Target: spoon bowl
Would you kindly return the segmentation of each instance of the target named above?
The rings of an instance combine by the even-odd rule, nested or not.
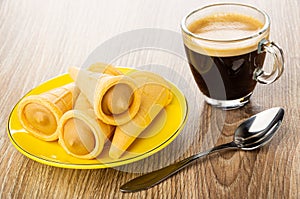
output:
[[[281,122],[279,122],[271,128],[264,136],[259,137],[258,136],[256,141],[252,140],[248,142],[245,142],[240,148],[243,150],[253,150],[261,147],[265,145],[271,141],[271,140],[274,136],[276,131],[277,131],[281,124]]]
[[[248,150],[253,150],[261,147],[270,142],[279,128],[282,122],[284,114],[284,109],[279,107],[275,108],[272,108],[259,113],[249,118],[239,125],[237,129],[235,130],[234,137],[232,142],[213,147],[212,149],[196,154],[185,159],[180,161],[158,170],[149,173],[136,178],[128,182],[120,187],[121,192],[134,192],[142,190],[147,189],[154,186],[168,178],[192,163],[193,162],[201,157],[203,157],[215,152],[223,150],[231,150],[235,149]]]
[[[239,126],[235,131],[233,143],[234,141],[237,145],[237,147],[243,150],[251,150],[262,147],[266,144],[272,139],[276,132],[279,128],[283,119],[284,114],[284,110],[281,108],[272,108],[252,116],[241,124]]]

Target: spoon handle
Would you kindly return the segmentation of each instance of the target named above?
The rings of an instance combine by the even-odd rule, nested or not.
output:
[[[211,153],[226,149],[236,149],[238,148],[236,144],[237,143],[232,142],[217,146],[211,149],[191,156],[185,159],[165,167],[151,172],[133,179],[130,181],[121,186],[120,189],[123,192],[134,192],[150,188],[158,184],[176,173],[192,163],[199,158],[202,157],[206,156]]]

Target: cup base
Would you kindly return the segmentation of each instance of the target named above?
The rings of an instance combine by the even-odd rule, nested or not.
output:
[[[234,100],[218,100],[210,98],[204,95],[206,103],[214,107],[219,108],[226,110],[230,110],[239,108],[243,106],[248,103],[252,94],[252,92],[247,95],[241,98]]]

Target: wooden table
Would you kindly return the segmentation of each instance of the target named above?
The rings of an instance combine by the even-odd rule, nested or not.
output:
[[[160,62],[165,56],[160,57],[159,50],[143,49],[130,53],[115,62],[125,66],[142,66],[153,65],[148,69],[157,69],[153,66],[167,63],[166,70],[161,71],[163,75],[179,86],[187,96],[190,109],[190,115],[186,126],[176,140],[160,152],[144,160],[122,167],[105,169],[83,170],[63,169],[40,164],[24,156],[13,147],[7,135],[7,121],[12,108],[25,93],[46,80],[66,72],[69,66],[82,66],[94,49],[114,37],[138,29],[147,28],[174,31],[174,37],[180,35],[180,19],[190,11],[213,1],[201,1],[162,1],[158,0],[146,1],[135,0],[127,1],[62,1],[58,0],[48,1],[28,0],[14,1],[2,0],[0,4],[0,72],[1,98],[0,113],[0,198],[173,198],[300,198],[300,134],[299,130],[300,112],[300,53],[299,0],[245,1],[268,12],[272,20],[271,31],[271,38],[282,46],[285,52],[286,68],[282,77],[272,85],[258,85],[250,103],[240,109],[232,111],[224,111],[212,108],[203,102],[203,97],[199,92],[183,59],[165,59],[164,63]],[[124,183],[140,174],[160,167],[216,145],[231,140],[234,129],[246,118],[262,110],[277,106],[283,107],[286,112],[282,126],[270,144],[258,150],[246,152],[240,151],[220,153],[198,161],[178,174],[149,190],[127,194],[121,193],[118,188]],[[115,49],[122,48],[122,45],[116,45]],[[168,71],[175,72],[173,77]]]

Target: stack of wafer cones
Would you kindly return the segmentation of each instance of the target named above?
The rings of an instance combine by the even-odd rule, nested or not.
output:
[[[112,159],[116,159],[120,158],[139,136],[151,123],[158,114],[171,102],[173,97],[170,86],[167,81],[158,75],[148,72],[138,71],[125,75],[113,66],[100,63],[91,65],[88,70],[80,70],[74,66],[69,69],[69,73],[74,82],[70,84],[42,94],[26,97],[20,102],[19,109],[19,118],[24,128],[35,136],[46,141],[51,141],[59,139],[59,143],[65,150],[69,154],[78,158],[87,159],[93,159],[100,155],[103,149],[105,142],[112,140],[109,151],[109,155]]]

